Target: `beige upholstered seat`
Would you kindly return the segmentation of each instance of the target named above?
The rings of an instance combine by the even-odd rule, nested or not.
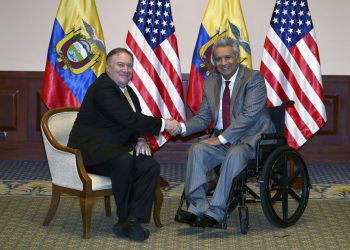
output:
[[[46,154],[52,179],[52,197],[50,207],[43,224],[47,226],[55,215],[60,199],[61,192],[80,197],[80,204],[83,222],[83,238],[89,238],[91,221],[92,209],[95,197],[104,197],[106,216],[111,216],[110,194],[112,195],[111,179],[108,177],[87,173],[85,169],[80,151],[66,146],[68,142],[69,135],[78,112],[80,108],[60,108],[53,109],[45,113],[41,121],[41,127]],[[160,217],[160,213],[163,197],[158,184],[153,212],[155,224],[161,227]]]

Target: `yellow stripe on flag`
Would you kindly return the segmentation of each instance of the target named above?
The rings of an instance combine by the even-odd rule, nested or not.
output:
[[[242,12],[241,5],[239,0],[209,0],[202,23],[207,32],[210,37],[214,37],[217,33],[220,36],[228,36],[240,41],[241,60],[245,60],[243,64],[252,69],[251,51],[250,53],[249,39],[244,19]]]
[[[81,33],[89,39],[89,44],[94,47],[93,50],[104,52],[99,54],[98,61],[101,63],[97,63],[91,67],[94,73],[98,76],[105,71],[105,59],[106,59],[104,38],[102,28],[100,24],[99,18],[95,2],[94,0],[61,0],[57,13],[56,18],[66,35],[80,28],[81,28]]]

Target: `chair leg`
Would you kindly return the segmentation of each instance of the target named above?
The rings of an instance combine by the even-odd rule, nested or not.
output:
[[[60,201],[60,197],[61,193],[60,192],[56,190],[54,186],[52,186],[52,194],[50,206],[47,214],[45,219],[43,223],[44,226],[48,226],[51,221],[53,218],[56,212]]]
[[[162,225],[160,219],[160,214],[163,201],[163,193],[162,193],[160,188],[161,184],[159,180],[157,186],[155,193],[154,203],[153,214],[154,221],[156,226],[158,227],[162,227]]]
[[[110,196],[104,196],[105,210],[106,216],[109,217],[111,216],[111,207]]]
[[[94,201],[94,198],[92,197],[80,197],[80,206],[82,215],[83,227],[83,238],[86,239],[90,238],[91,219],[92,215],[92,209]]]

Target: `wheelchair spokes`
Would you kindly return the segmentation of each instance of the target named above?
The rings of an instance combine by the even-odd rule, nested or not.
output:
[[[305,164],[297,151],[287,146],[283,146],[275,150],[268,158],[265,163],[262,174],[261,188],[261,197],[263,210],[266,216],[271,223],[278,226],[285,227],[292,225],[299,219],[305,209],[309,193],[309,179],[307,170]]]

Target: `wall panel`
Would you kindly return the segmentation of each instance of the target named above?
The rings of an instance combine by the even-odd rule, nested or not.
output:
[[[0,117],[0,131],[3,130],[8,130],[13,131],[17,129],[17,125],[18,103],[18,97],[19,91],[14,89],[3,89],[5,90],[0,90],[0,114],[2,114]]]
[[[25,159],[31,158],[36,159],[45,158],[41,141],[40,122],[43,113],[47,110],[40,97],[43,77],[43,72],[11,71],[0,71],[0,132],[6,131],[7,135],[5,139],[0,141],[0,159],[12,158]],[[310,140],[305,145],[301,150],[302,154],[311,155],[316,159],[322,159],[323,155],[317,156],[318,152],[322,152],[326,146],[330,149],[326,152],[345,152],[344,156],[350,152],[349,134],[350,128],[350,106],[348,103],[350,99],[350,76],[337,76],[323,76],[323,81],[325,92],[325,102],[327,111],[328,121],[326,125]],[[204,134],[198,134],[188,138],[182,138],[178,137],[174,138],[159,151],[155,153],[155,157],[160,161],[169,162],[177,161],[184,162],[186,157],[186,152],[191,143],[198,140],[198,137]],[[188,74],[183,74],[183,86],[186,94],[188,83]],[[187,118],[191,117],[192,113],[187,109]]]

